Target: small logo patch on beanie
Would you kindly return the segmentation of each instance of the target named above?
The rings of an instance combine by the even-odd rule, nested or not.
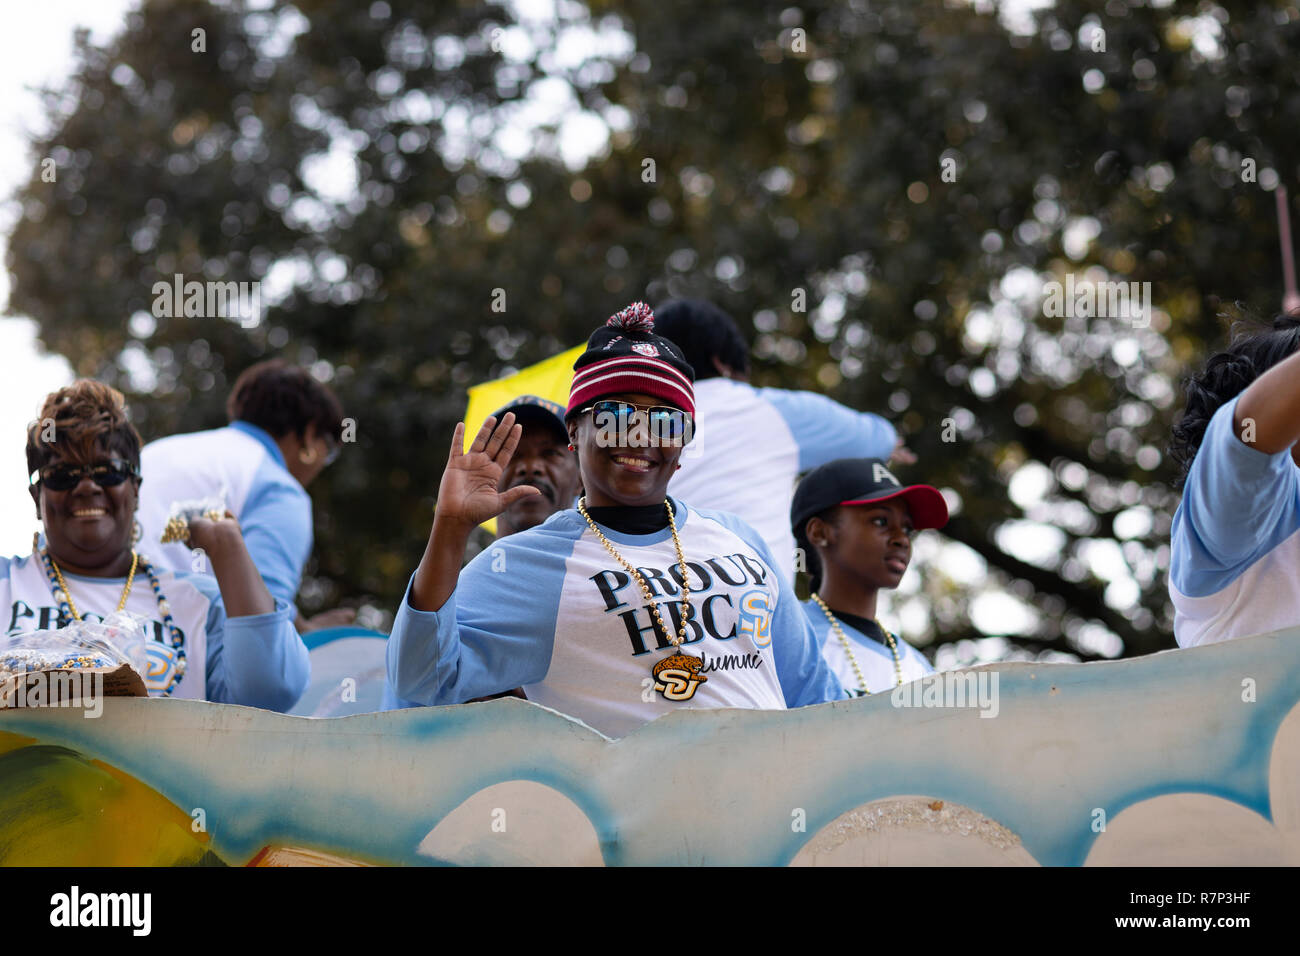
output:
[[[632,351],[647,357],[657,357],[661,354],[654,344],[646,343],[635,343],[631,345]]]

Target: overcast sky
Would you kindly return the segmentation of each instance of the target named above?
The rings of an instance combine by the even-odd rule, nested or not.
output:
[[[105,42],[120,30],[133,0],[44,0],[40,3],[15,3],[5,6],[5,28],[0,31],[0,194],[6,199],[29,178],[36,159],[29,154],[28,132],[44,129],[46,118],[33,88],[63,82],[72,67],[72,37],[76,26],[88,27],[97,42]],[[64,359],[44,353],[35,343],[35,324],[27,318],[0,318],[0,353],[4,358],[4,374],[0,376],[0,554],[21,554],[30,551],[32,532],[39,528],[28,492],[23,452],[26,424],[35,418],[45,394],[71,380],[71,369]],[[0,255],[4,254],[17,211],[7,202],[0,213]],[[7,303],[9,294],[8,271],[0,268],[0,301]]]

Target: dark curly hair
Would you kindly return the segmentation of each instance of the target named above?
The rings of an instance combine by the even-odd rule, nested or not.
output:
[[[711,361],[716,358],[739,374],[748,375],[750,366],[748,344],[734,319],[719,307],[703,300],[681,299],[667,301],[654,309],[655,331],[680,347],[686,359],[694,369],[696,381],[721,376]]]
[[[1232,341],[1227,349],[1212,356],[1200,373],[1188,379],[1185,385],[1186,404],[1184,413],[1173,429],[1169,452],[1181,469],[1176,484],[1179,488],[1184,484],[1213,414],[1226,403],[1242,392],[1262,374],[1300,349],[1300,315],[1280,314],[1273,319],[1270,327],[1257,318],[1250,317],[1234,325]]]
[[[46,396],[37,420],[27,427],[26,456],[29,473],[43,469],[60,450],[72,461],[88,465],[104,454],[116,454],[128,462],[138,471],[140,464],[141,437],[129,420],[125,398],[118,390],[97,381],[81,379]]]
[[[290,435],[304,436],[309,425],[315,424],[317,434],[339,441],[342,430],[343,410],[337,398],[330,389],[315,379],[306,369],[291,365],[279,358],[251,365],[237,379],[227,400],[227,413],[230,421],[244,421],[262,428],[277,440]]]

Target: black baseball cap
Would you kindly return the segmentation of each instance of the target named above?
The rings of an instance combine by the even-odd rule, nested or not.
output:
[[[540,424],[551,428],[567,447],[569,440],[568,432],[563,419],[564,405],[533,395],[524,395],[515,399],[508,405],[492,414],[499,422],[507,412],[513,412],[516,417],[516,422],[527,428],[531,425]]]
[[[800,536],[808,520],[832,507],[870,504],[902,497],[907,504],[914,526],[918,530],[942,527],[948,521],[948,510],[945,500],[936,488],[926,485],[905,486],[889,471],[885,460],[866,458],[848,458],[832,461],[809,472],[798,485],[791,505],[791,526],[796,537]]]

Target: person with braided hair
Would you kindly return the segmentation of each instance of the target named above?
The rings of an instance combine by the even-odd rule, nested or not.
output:
[[[1174,429],[1170,452],[1181,467],[1182,498],[1172,523],[1169,588],[1175,611],[1174,631],[1177,644],[1187,647],[1258,634],[1300,624],[1300,603],[1294,584],[1295,567],[1300,563],[1300,380],[1300,317],[1281,315],[1267,328],[1238,332],[1228,349],[1211,357],[1202,371],[1187,382],[1185,412]]]
[[[272,597],[250,556],[234,517],[194,517],[188,522],[191,541],[207,553],[215,577],[174,572],[149,560],[147,542],[132,544],[141,478],[141,438],[128,419],[124,398],[118,390],[91,380],[79,380],[49,395],[27,434],[26,452],[31,494],[45,535],[37,535],[31,556],[0,557],[0,604],[7,636],[61,628],[77,620],[99,621],[115,610],[139,615],[148,645],[148,673],[143,675],[149,695],[217,701],[287,712],[306,689],[311,671],[307,649],[293,626],[291,604]]]
[[[597,329],[575,363],[565,423],[582,479],[583,496],[538,525],[500,539],[461,570],[461,559],[471,530],[537,490],[528,484],[502,488],[501,477],[521,438],[513,412],[489,418],[465,451],[463,424],[456,427],[427,546],[394,619],[387,649],[388,681],[397,698],[425,705],[460,703],[522,686],[529,700],[577,718],[608,736],[620,736],[659,716],[685,707],[779,709],[846,698],[844,690],[822,657],[815,635],[769,548],[754,529],[730,513],[696,509],[666,491],[694,429],[693,373],[678,347],[654,332],[653,313],[644,303],[634,303]]]

